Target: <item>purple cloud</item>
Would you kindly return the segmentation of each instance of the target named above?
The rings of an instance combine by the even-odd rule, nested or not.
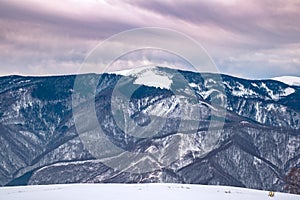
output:
[[[72,0],[60,1],[39,1],[35,0],[19,1],[14,0],[8,1],[0,1],[0,75],[15,74],[37,75],[60,74],[75,74],[86,55],[95,45],[116,33],[137,27],[154,26],[169,28],[185,33],[204,45],[217,64],[221,72],[245,77],[266,78],[275,75],[300,75],[299,61],[300,37],[300,27],[297,22],[300,17],[300,3],[292,0],[265,0],[241,1],[237,0],[223,1],[219,0],[203,1],[168,1],[99,1],[95,0],[81,1]],[[271,68],[272,74],[268,74]]]

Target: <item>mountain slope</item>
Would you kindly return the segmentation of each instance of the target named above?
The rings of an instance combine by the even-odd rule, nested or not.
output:
[[[300,106],[300,88],[271,80],[248,80],[222,75],[222,81],[218,83],[219,76],[215,74],[202,74],[157,67],[124,76],[113,74],[103,74],[98,82],[99,75],[93,74],[80,75],[86,87],[97,81],[97,92],[93,100],[97,119],[97,124],[84,118],[85,113],[90,110],[90,99],[79,93],[74,88],[75,76],[45,77],[26,77],[12,76],[0,78],[0,96],[1,100],[0,115],[0,185],[71,183],[138,183],[164,182],[177,183],[191,183],[229,185],[259,189],[284,191],[284,179],[290,168],[300,165]],[[108,149],[89,149],[77,127],[87,127],[84,132],[92,135],[99,130],[98,123],[102,128],[105,135],[114,145],[137,156],[117,164],[123,154],[116,154]],[[154,87],[148,86],[149,81],[141,81],[140,77],[150,72],[156,76],[168,77],[168,81]],[[149,161],[152,170],[137,172],[145,158]],[[122,97],[127,88],[134,88],[128,101]],[[145,128],[159,121],[163,121],[149,131]],[[225,113],[219,103],[226,98]],[[110,155],[111,166],[105,161],[105,155]],[[151,157],[139,157],[140,153],[147,153]],[[72,96],[76,106],[72,105]]]

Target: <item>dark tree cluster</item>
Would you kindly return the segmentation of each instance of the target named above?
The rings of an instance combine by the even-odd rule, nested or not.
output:
[[[285,177],[286,187],[285,185],[285,190],[290,193],[296,194],[300,194],[300,168],[293,167],[289,172],[287,176]]]

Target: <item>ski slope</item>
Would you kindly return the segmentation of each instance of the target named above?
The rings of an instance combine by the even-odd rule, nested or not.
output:
[[[266,199],[295,200],[300,200],[300,195],[295,195],[275,192],[275,197],[268,197],[268,191],[264,191],[224,186],[209,186],[199,185],[177,184],[66,184],[64,185],[30,186],[12,187],[4,187],[0,188],[0,199],[4,200],[67,200],[134,200],[194,200],[204,199],[211,200],[262,200]]]

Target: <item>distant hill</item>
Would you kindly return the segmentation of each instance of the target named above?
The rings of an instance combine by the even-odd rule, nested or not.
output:
[[[284,83],[290,85],[296,86],[300,86],[300,77],[294,76],[280,76],[282,77],[278,77],[272,78],[272,80],[276,80]]]

